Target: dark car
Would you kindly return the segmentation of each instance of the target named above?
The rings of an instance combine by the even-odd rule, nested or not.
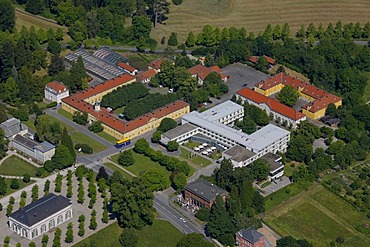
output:
[[[243,84],[242,86],[243,88],[249,86],[247,84]]]

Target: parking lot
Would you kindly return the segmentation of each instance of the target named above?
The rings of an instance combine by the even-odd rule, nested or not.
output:
[[[258,71],[253,68],[243,64],[238,63],[229,65],[222,69],[223,74],[230,76],[230,78],[227,83],[229,87],[229,91],[228,95],[232,96],[233,95],[239,90],[243,88],[243,85],[247,87],[252,89],[253,88],[255,83],[264,80],[268,77],[268,75],[259,71]]]
[[[276,180],[275,180],[269,185],[264,188],[260,188],[261,192],[262,191],[261,195],[264,197],[265,197],[285,187],[291,183],[291,182],[288,177],[284,176],[280,178]]]

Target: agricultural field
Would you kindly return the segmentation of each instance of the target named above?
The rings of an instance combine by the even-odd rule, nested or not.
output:
[[[71,37],[67,34],[68,30],[68,28],[63,26],[61,26],[56,23],[55,24],[53,20],[51,20],[51,22],[46,20],[48,19],[42,17],[42,19],[36,16],[33,16],[17,9],[15,13],[16,13],[16,27],[19,32],[22,28],[22,26],[24,26],[29,30],[31,26],[34,26],[37,30],[40,28],[47,30],[51,27],[55,32],[59,27],[62,28],[63,32],[64,32],[63,43],[66,43],[71,41]]]
[[[198,32],[202,29],[204,25],[209,24],[214,26],[225,27],[235,26],[240,28],[243,27],[249,32],[251,31],[257,33],[263,31],[268,24],[280,24],[289,23],[292,32],[296,32],[303,23],[307,27],[309,23],[319,24],[320,22],[326,25],[330,22],[335,23],[340,20],[344,23],[353,22],[359,22],[363,24],[369,21],[370,5],[368,0],[354,0],[350,1],[346,0],[280,0],[276,1],[264,0],[193,0],[184,0],[179,6],[171,5],[166,25],[159,25],[156,29],[152,30],[152,35],[158,42],[165,35],[167,39],[172,31],[178,33],[180,43],[184,42],[189,31]]]
[[[359,211],[319,184],[315,184],[307,190],[279,205],[267,212],[264,221],[281,235],[291,235],[297,238],[304,238],[311,242],[316,246],[328,246],[331,241],[335,241],[336,238],[341,237],[345,240],[344,246],[370,246],[370,234],[362,233],[355,229],[370,222],[366,215]]]

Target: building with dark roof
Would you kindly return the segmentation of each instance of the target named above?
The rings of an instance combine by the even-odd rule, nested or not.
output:
[[[266,246],[265,244],[265,240],[264,235],[260,233],[252,228],[250,228],[246,230],[241,230],[236,233],[236,246],[243,247],[262,247]]]
[[[210,209],[215,201],[218,195],[222,197],[224,201],[227,199],[227,195],[228,195],[227,191],[226,191],[204,179],[199,179],[195,181],[186,185],[184,189],[184,196],[186,203],[197,208],[205,207]]]
[[[12,231],[21,236],[31,240],[36,238],[40,236],[51,229],[56,227],[71,219],[73,217],[72,208],[72,204],[70,200],[60,195],[58,196],[52,193],[50,193],[42,198],[16,211],[9,216],[9,226]]]
[[[20,135],[16,135],[11,141],[9,145],[9,146],[26,155],[38,162],[44,164],[47,160],[51,160],[52,157],[55,153],[55,146],[46,141],[39,143],[34,140]]]

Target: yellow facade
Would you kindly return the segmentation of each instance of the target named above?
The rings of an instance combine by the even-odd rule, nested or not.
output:
[[[324,108],[314,113],[309,111],[305,109],[302,109],[302,113],[306,115],[308,117],[312,119],[319,119],[325,116],[326,110],[326,108]],[[335,108],[337,108],[342,105],[342,100],[339,101],[333,104],[337,107]]]
[[[254,92],[255,91],[267,97],[268,97],[281,91],[284,86],[285,85],[281,83],[277,85],[266,90],[264,90],[260,88],[255,86],[254,88]]]

